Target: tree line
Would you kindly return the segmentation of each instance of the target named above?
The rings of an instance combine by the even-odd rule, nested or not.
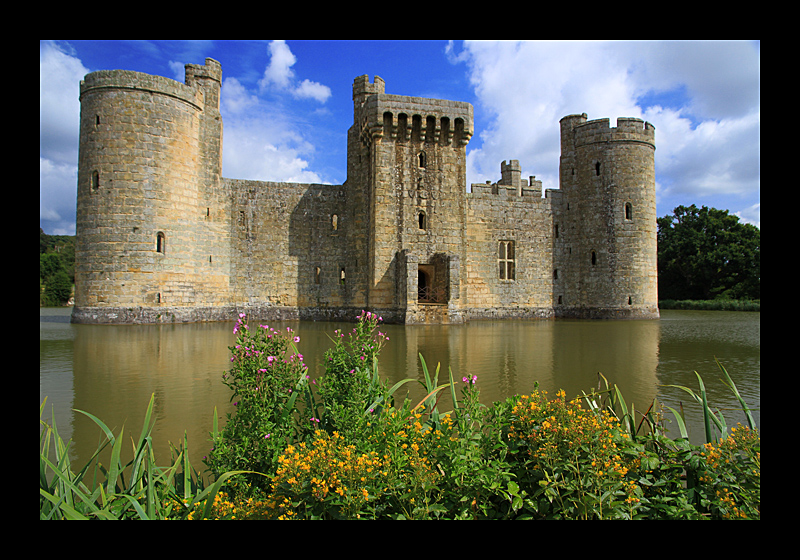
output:
[[[693,206],[677,206],[672,214],[657,219],[658,233],[658,275],[660,300],[760,300],[760,229],[750,224],[740,222],[738,217],[725,210]],[[71,297],[75,265],[74,236],[48,235],[40,227],[40,305],[63,305]]]
[[[63,305],[68,302],[72,294],[72,288],[74,283],[75,255],[74,245],[76,236],[58,235],[47,235],[40,227],[40,306],[56,306]]]
[[[724,210],[693,206],[677,206],[672,214],[657,219],[658,231],[658,268],[659,300],[760,300],[760,229],[753,225],[740,222],[738,217]]]

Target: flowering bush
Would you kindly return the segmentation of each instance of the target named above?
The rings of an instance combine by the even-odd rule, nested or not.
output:
[[[279,465],[272,483],[267,501],[272,509],[272,516],[279,519],[404,518],[409,519],[429,517],[436,510],[436,503],[442,496],[435,483],[442,477],[434,464],[434,449],[443,437],[441,432],[423,429],[419,414],[410,414],[407,409],[381,414],[377,424],[370,423],[371,434],[356,446],[335,430],[330,436],[324,430],[317,431],[312,441],[289,445],[278,459]]]
[[[273,479],[269,500],[275,518],[282,519],[356,518],[365,510],[370,497],[374,500],[376,491],[381,491],[387,474],[384,469],[388,460],[374,452],[358,453],[354,445],[348,445],[339,433],[335,431],[330,437],[325,431],[317,431],[310,445],[303,442],[287,447],[279,458],[279,466]]]
[[[225,378],[237,405],[224,430],[216,433],[208,464],[216,475],[236,469],[257,471],[266,475],[235,476],[226,493],[211,505],[212,517],[299,519],[339,518],[444,519],[534,518],[539,519],[687,519],[758,518],[760,514],[760,440],[756,431],[739,427],[717,444],[695,447],[684,438],[670,440],[655,426],[645,435],[632,432],[633,418],[629,411],[620,423],[611,406],[603,407],[591,399],[585,409],[580,399],[568,400],[562,390],[550,401],[544,391],[510,398],[487,407],[481,404],[476,375],[463,375],[460,398],[456,398],[455,382],[438,386],[438,371],[431,377],[423,360],[426,397],[414,407],[407,399],[397,407],[392,398],[396,385],[389,390],[377,371],[377,358],[388,337],[378,329],[382,318],[364,310],[350,333],[334,332],[333,345],[325,354],[326,371],[315,394],[291,329],[281,333],[264,325],[250,331],[242,315],[236,325],[237,344],[232,348],[232,368]],[[451,413],[439,413],[436,394],[450,386],[455,407]]]
[[[214,520],[248,520],[271,519],[271,502],[259,498],[230,495],[226,492],[218,492],[215,496],[207,519]],[[192,520],[202,520],[204,502],[192,508],[185,519]]]
[[[347,335],[336,329],[333,345],[324,355],[325,373],[320,385],[319,394],[322,409],[318,416],[323,428],[329,432],[338,431],[350,437],[363,430],[370,417],[390,403],[390,394],[383,381],[379,378],[377,370],[377,357],[383,344],[390,339],[384,333],[376,330],[382,319],[376,314],[363,310],[352,331]]]
[[[717,444],[708,443],[704,445],[701,455],[704,461],[698,476],[698,481],[703,487],[702,504],[713,517],[728,519],[749,519],[760,518],[760,436],[757,430],[740,426],[732,428],[729,436],[723,439]]]
[[[547,517],[582,518],[632,518],[639,505],[641,492],[635,478],[626,477],[634,466],[636,457],[629,453],[630,440],[616,419],[606,411],[596,412],[583,409],[579,399],[567,401],[563,390],[557,393],[555,399],[548,401],[543,392],[536,392],[519,398],[511,411],[512,421],[508,436],[517,456],[515,473],[521,482],[531,493],[531,514]]]
[[[223,429],[212,434],[214,447],[205,462],[215,476],[234,470],[244,470],[268,473],[275,471],[278,455],[290,443],[304,439],[313,432],[312,424],[302,417],[299,406],[312,400],[307,367],[295,344],[300,340],[289,326],[282,332],[263,324],[251,330],[246,321],[246,315],[241,313],[232,331],[237,335],[236,344],[231,347],[231,369],[223,377],[223,381],[233,392],[234,412],[227,414],[227,423]],[[258,482],[258,475],[254,475],[252,482]]]

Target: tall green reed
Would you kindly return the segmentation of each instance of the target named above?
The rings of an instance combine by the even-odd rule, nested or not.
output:
[[[47,398],[40,404],[40,519],[66,519],[77,520],[100,519],[112,520],[123,519],[183,519],[197,505],[205,502],[203,511],[205,516],[209,515],[215,496],[227,479],[242,472],[223,473],[211,486],[206,487],[198,473],[191,465],[188,456],[188,443],[185,433],[180,448],[173,447],[171,466],[163,467],[156,466],[151,434],[156,420],[153,415],[154,399],[153,394],[148,404],[138,442],[133,442],[133,458],[124,465],[121,458],[124,441],[124,426],[116,436],[104,422],[88,412],[75,410],[91,419],[103,432],[104,437],[89,460],[78,469],[74,469],[69,456],[71,440],[65,442],[59,435],[55,417],[49,423],[41,419]],[[107,466],[101,462],[101,453],[110,446],[112,452]]]

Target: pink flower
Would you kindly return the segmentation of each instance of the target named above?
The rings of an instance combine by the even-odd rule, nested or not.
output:
[[[294,340],[295,343],[299,343],[300,339],[300,337],[299,336],[295,336],[293,340]]]

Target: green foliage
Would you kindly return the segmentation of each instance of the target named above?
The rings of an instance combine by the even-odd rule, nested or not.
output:
[[[354,328],[347,335],[337,330],[332,340],[333,346],[324,354],[325,374],[320,383],[319,390],[320,408],[314,408],[314,416],[320,427],[330,433],[338,431],[349,436],[358,434],[374,415],[378,414],[393,404],[392,394],[404,381],[389,390],[378,375],[377,358],[381,348],[388,338],[384,333],[376,330],[382,318],[370,312],[362,311]]]
[[[42,422],[40,473],[40,518],[314,519],[760,519],[760,439],[749,410],[725,368],[720,365],[724,381],[738,399],[750,425],[729,430],[720,411],[709,407],[702,379],[698,376],[699,392],[682,386],[705,410],[707,443],[701,447],[690,444],[683,416],[673,409],[682,437],[667,438],[656,402],[643,414],[627,404],[618,387],[602,377],[597,389],[568,401],[562,390],[552,400],[539,390],[486,406],[481,403],[476,376],[464,375],[458,386],[449,370],[449,382],[439,384],[439,366],[432,375],[421,355],[425,395],[419,402],[394,402],[394,393],[407,379],[389,389],[377,374],[378,353],[388,338],[378,330],[379,317],[363,311],[349,336],[337,331],[332,348],[325,354],[326,372],[318,387],[310,381],[292,329],[280,333],[264,325],[251,330],[242,314],[236,324],[237,344],[231,347],[233,365],[224,378],[237,404],[224,429],[217,428],[216,410],[212,435],[215,447],[206,461],[216,480],[206,489],[186,459],[186,440],[169,468],[155,467],[150,441],[152,398],[133,460],[123,467],[120,460],[121,434],[117,437],[99,420],[86,413],[107,435],[91,462],[74,475],[68,457],[68,447],[57,436],[57,430]],[[440,412],[437,397],[448,388],[453,396],[454,411]],[[96,459],[103,447],[112,446],[110,467],[104,468]],[[97,464],[91,488],[82,482],[93,461]],[[55,443],[55,459],[50,458],[51,434]],[[97,472],[106,479],[98,484]]]
[[[43,305],[59,306],[67,303],[71,296],[72,290],[72,283],[65,270],[59,270],[48,278],[42,295],[39,302]]]
[[[300,340],[289,327],[282,333],[264,324],[251,331],[243,312],[239,316],[233,331],[237,336],[237,343],[232,348],[231,369],[223,377],[223,381],[233,392],[231,400],[234,404],[234,412],[227,414],[227,423],[221,432],[215,427],[212,434],[213,448],[205,463],[216,477],[230,471],[275,472],[279,453],[291,443],[305,439],[313,432],[317,419],[308,411],[312,408],[301,409],[302,404],[309,405],[313,402],[307,367],[295,345]],[[258,482],[258,473],[235,478],[235,482],[246,488]]]
[[[677,300],[667,299],[658,301],[659,309],[686,310],[730,311],[743,311],[760,312],[760,300],[727,300],[723,299],[711,300]]]
[[[659,295],[660,299],[683,300],[740,299],[760,299],[760,230],[753,225],[740,223],[738,217],[723,210],[692,205],[675,207],[673,214],[658,219],[658,249]]]
[[[46,234],[40,229],[40,306],[56,306],[65,304],[70,299],[74,275],[75,260],[74,245],[74,236],[55,236]]]
[[[185,436],[180,450],[173,447],[173,461],[169,467],[159,467],[155,465],[152,442],[154,394],[150,400],[138,442],[134,447],[134,459],[123,465],[121,458],[124,428],[117,436],[99,419],[87,412],[76,411],[89,417],[102,431],[105,437],[89,461],[75,473],[69,457],[70,440],[66,444],[58,434],[55,417],[50,425],[41,419],[46,399],[40,407],[40,519],[72,519],[76,520],[97,519],[115,520],[120,519],[186,519],[194,509],[200,508],[207,518],[217,493],[229,477],[239,473],[224,473],[211,487],[205,488],[197,472],[192,468],[187,455],[188,443]],[[110,445],[112,453],[107,467],[100,462],[101,453]],[[91,483],[85,482],[91,476]]]

